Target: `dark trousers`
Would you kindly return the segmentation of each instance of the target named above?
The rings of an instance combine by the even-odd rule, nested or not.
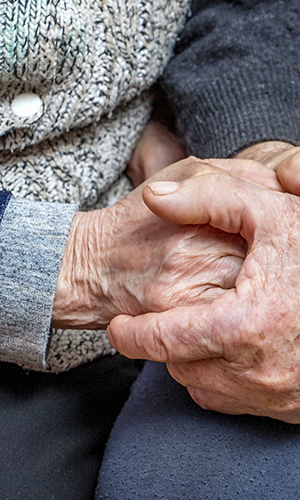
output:
[[[117,420],[110,437],[104,457],[99,480],[96,499],[117,500],[196,500],[201,499],[220,500],[294,500],[300,498],[300,426],[287,424],[266,418],[247,416],[230,416],[202,410],[191,399],[185,389],[172,380],[164,366],[154,363],[147,363],[142,373],[135,383],[130,397]]]
[[[105,444],[114,421],[128,396],[131,385],[138,373],[135,362],[117,355],[103,358],[58,375],[27,372],[15,365],[0,363],[0,500],[92,500],[94,497],[98,474]]]
[[[129,388],[138,371],[134,362],[119,356],[104,358],[57,376],[27,372],[12,365],[0,363],[0,500],[93,500],[96,491],[96,500],[157,500],[229,499],[234,500],[294,500],[299,498],[300,484],[299,462],[300,452],[300,427],[268,419],[248,416],[228,416],[202,410],[190,399],[185,389],[172,380],[163,365],[148,363],[134,384],[130,396],[113,427],[100,469],[102,453],[115,417],[120,411],[129,392]],[[96,489],[99,468],[100,474]]]

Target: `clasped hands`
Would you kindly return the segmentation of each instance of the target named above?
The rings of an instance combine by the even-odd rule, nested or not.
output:
[[[281,182],[273,171],[252,160],[213,160],[204,162],[191,158],[180,162],[157,174],[113,207],[88,214],[78,213],[75,218],[60,272],[53,313],[53,326],[97,329],[110,322],[108,333],[111,343],[124,355],[166,362],[171,375],[186,387],[195,401],[203,407],[228,413],[247,413],[270,416],[291,422],[300,422],[300,320],[299,316],[300,266],[300,202],[297,197],[283,192],[281,185],[297,194],[297,182],[291,182],[297,152],[286,150],[271,160]]]
[[[120,316],[112,321],[109,328],[109,338],[113,345],[126,355],[166,362],[170,373],[177,381],[186,386],[193,399],[204,408],[234,414],[247,413],[267,416],[293,423],[300,423],[300,198],[283,192],[280,186],[276,185],[278,177],[286,190],[299,194],[299,149],[288,149],[268,158],[269,167],[277,171],[277,178],[272,170],[264,170],[258,163],[244,160],[222,161],[211,160],[211,167],[204,166],[202,171],[181,183],[150,183],[143,191],[144,202],[157,216],[171,223],[182,224],[207,224],[224,232],[239,234],[247,241],[248,251],[234,285],[207,304],[197,301],[193,306],[176,308],[159,314],[148,314],[137,317]],[[232,169],[231,173],[214,167]]]

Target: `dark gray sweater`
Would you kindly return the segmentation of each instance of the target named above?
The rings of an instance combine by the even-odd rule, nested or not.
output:
[[[300,6],[299,0],[193,0],[192,5],[193,15],[188,21],[176,47],[174,56],[163,75],[162,84],[175,113],[177,132],[185,145],[188,153],[201,157],[229,157],[239,150],[254,143],[269,140],[284,140],[298,145],[300,141]]]

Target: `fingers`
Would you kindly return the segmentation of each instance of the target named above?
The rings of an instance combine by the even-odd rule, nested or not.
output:
[[[223,358],[210,359],[179,363],[168,363],[167,367],[171,376],[182,385],[188,388],[188,391],[194,401],[204,409],[231,414],[238,414],[247,413],[261,415],[272,415],[280,405],[276,404],[276,397],[272,398],[270,393],[266,397],[266,392],[262,391],[259,382],[260,378],[258,369],[254,378],[257,383],[250,383],[247,379],[247,373],[251,372],[252,366],[240,366]]]
[[[238,375],[233,373],[230,374],[220,366],[226,360],[220,359],[215,359],[211,360],[200,360],[199,362],[183,363],[181,367],[168,365],[168,369],[172,377],[187,388],[190,395],[195,402],[204,409],[229,414],[249,414],[269,417],[275,419],[281,420],[293,424],[299,424],[300,420],[297,402],[297,398],[293,395],[272,394],[262,390],[257,386],[247,383],[242,373]],[[185,374],[184,366],[186,367],[191,365]],[[259,380],[259,373],[256,378]]]
[[[242,150],[234,157],[240,159],[249,159],[257,161],[271,169],[276,170],[275,166],[279,157],[295,147],[292,144],[282,141],[271,140],[253,144]]]
[[[246,227],[248,233],[254,231],[256,223],[263,219],[264,210],[268,212],[270,203],[268,199],[272,192],[246,181],[233,176],[217,168],[208,173],[200,174],[181,183],[167,182],[152,182],[143,191],[143,199],[148,208],[159,217],[169,222],[177,224],[209,224],[214,227],[230,233],[239,233],[247,239],[246,231],[242,228]]]
[[[293,148],[288,157],[284,158],[280,164],[277,169],[277,176],[285,191],[289,192],[295,195],[300,195],[300,148]]]
[[[247,399],[243,400],[241,397],[238,400],[229,396],[226,394],[222,394],[210,390],[206,390],[200,389],[193,387],[189,387],[188,391],[192,399],[202,408],[208,410],[226,414],[237,415],[249,413],[250,414],[260,414],[254,411],[252,407],[247,404]]]
[[[164,362],[171,361],[189,359],[197,359],[200,357],[207,357],[208,348],[204,339],[205,335],[203,327],[202,333],[195,331],[196,323],[198,324],[197,318],[192,313],[192,308],[179,308],[160,313],[150,313],[135,317],[125,316],[119,316],[113,319],[110,324],[107,331],[108,338],[111,344],[121,353],[131,358],[140,358]],[[194,316],[195,324],[191,325],[191,315]],[[201,310],[197,312],[201,323]],[[210,330],[207,323],[206,329]],[[214,356],[213,351],[209,355]],[[203,317],[203,326],[205,322]]]
[[[291,193],[295,195],[300,195],[300,147],[294,147],[289,144],[271,141],[273,142],[253,146],[253,148],[260,147],[260,150],[254,154],[257,161],[244,159],[238,155],[237,159],[229,160],[217,159],[207,160],[207,162],[224,169],[232,172],[238,176],[247,178],[270,189],[283,190]],[[248,148],[248,158],[253,157],[252,147]],[[277,172],[278,181],[274,177],[274,172]],[[240,154],[245,154],[245,151]]]
[[[240,348],[240,339],[239,328],[244,316],[244,300],[236,299],[235,290],[229,290],[220,299],[216,299],[212,304],[172,309],[161,313],[151,313],[135,317],[125,316],[118,316],[112,320],[107,331],[109,341],[118,351],[130,358],[140,358],[164,362],[170,362],[192,360],[219,357],[226,355],[230,356]],[[226,345],[226,352],[223,351]]]
[[[238,177],[247,179],[251,181],[256,184],[260,185],[272,190],[283,191],[282,187],[274,171],[267,167],[257,161],[248,159],[217,159],[213,158],[205,161],[211,165],[227,171],[233,174]]]
[[[168,166],[185,158],[186,154],[178,138],[173,133],[169,131],[167,127],[158,122],[150,121],[146,126],[142,135],[138,142],[127,167],[126,172],[135,188],[146,179]]]
[[[179,161],[163,169],[156,173],[151,177],[151,181],[175,181],[180,182],[191,177],[197,176],[199,173],[208,172],[214,168],[205,161],[192,156]],[[150,181],[146,181],[143,186],[145,186]]]
[[[167,167],[154,175],[151,181],[175,181],[180,182],[186,179],[193,177],[219,169],[229,172],[238,177],[244,178],[249,180],[256,184],[261,185],[269,189],[282,191],[282,188],[278,180],[274,171],[258,162],[253,160],[245,159],[217,159],[215,158],[202,160],[196,157],[190,156]]]

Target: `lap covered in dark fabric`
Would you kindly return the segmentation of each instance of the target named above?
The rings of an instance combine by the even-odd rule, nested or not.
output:
[[[114,421],[129,393],[130,386],[138,373],[135,363],[119,355],[105,357],[58,375],[25,371],[21,367],[0,362],[0,500],[93,500],[97,479],[105,444]]]
[[[271,500],[293,500],[299,497],[300,479],[300,427],[269,419],[246,415],[238,416],[225,415],[203,410],[192,401],[185,388],[176,383],[169,375],[164,365],[153,363],[147,363],[142,373],[133,386],[131,394],[115,424],[108,442],[101,469],[97,491],[96,499],[117,500],[183,500],[210,499],[251,500],[259,498]]]

